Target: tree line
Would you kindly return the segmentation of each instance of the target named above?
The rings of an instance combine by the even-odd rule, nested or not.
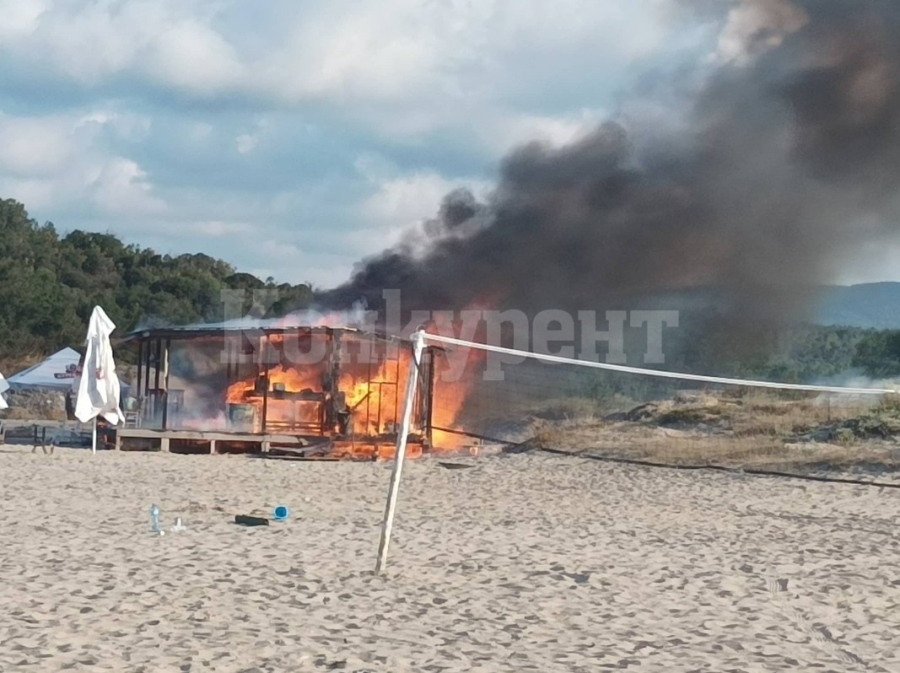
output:
[[[222,290],[275,290],[279,301],[269,308],[275,313],[307,307],[312,302],[313,290],[308,284],[292,285],[239,272],[230,264],[203,254],[161,255],[151,249],[126,244],[114,235],[76,231],[61,236],[52,223],[40,224],[29,216],[23,204],[9,199],[0,201],[0,331],[0,360],[9,374],[21,362],[54,352],[66,346],[77,348],[82,346],[88,321],[94,306],[101,305],[118,327],[117,334],[124,334],[141,325],[156,322],[175,324],[223,320]],[[249,311],[251,295],[248,291],[244,309]]]

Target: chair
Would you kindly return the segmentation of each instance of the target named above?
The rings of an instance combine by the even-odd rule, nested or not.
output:
[[[141,428],[142,411],[142,401],[137,398],[127,398],[123,412],[123,426],[126,428]]]

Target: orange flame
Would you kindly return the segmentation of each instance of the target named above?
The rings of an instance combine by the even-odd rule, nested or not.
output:
[[[457,450],[471,445],[471,438],[458,432],[462,429],[461,418],[467,400],[483,369],[486,354],[483,350],[449,345],[435,361],[433,410],[432,417],[432,441],[435,447],[451,450]],[[437,319],[427,330],[440,335],[459,337],[461,331],[451,318],[448,322],[446,314],[439,313]],[[471,304],[466,310],[484,311],[488,309],[495,303],[486,297]]]
[[[397,432],[402,416],[412,351],[406,346],[392,351],[381,344],[379,349],[363,338],[356,338],[361,348],[375,349],[366,353],[375,357],[350,359],[339,363],[337,389],[349,414],[339,419],[326,417],[333,392],[327,378],[332,366],[326,361],[303,365],[283,361],[270,367],[260,365],[260,379],[253,375],[229,385],[226,395],[227,404],[252,406],[254,419],[253,431],[261,433],[264,401],[267,431],[334,436],[334,429],[346,430],[355,439],[332,441],[332,447],[337,454],[349,457],[391,459],[394,453],[393,440],[387,438]],[[433,427],[455,430],[482,353],[474,350],[467,355],[467,365],[462,377],[452,381],[447,375],[449,368],[448,358],[439,351],[433,359],[434,368],[431,407],[431,423]],[[461,435],[443,430],[432,430],[433,450],[458,450],[471,442]],[[271,335],[267,341],[273,349],[284,345],[284,335]],[[414,457],[421,454],[421,446],[410,444],[407,456]],[[422,390],[421,397],[430,391]]]
[[[324,423],[324,406],[331,391],[325,388],[326,365],[306,365],[280,364],[268,369],[261,381],[263,386],[269,385],[267,395],[257,385],[253,377],[233,383],[227,390],[226,401],[230,404],[250,404],[257,408],[257,415],[261,417],[261,408],[265,397],[267,424],[293,431]],[[353,433],[364,436],[377,436],[395,432],[403,401],[405,384],[409,365],[409,356],[401,356],[399,361],[381,363],[372,369],[371,379],[351,369],[340,373],[338,390],[343,393]]]

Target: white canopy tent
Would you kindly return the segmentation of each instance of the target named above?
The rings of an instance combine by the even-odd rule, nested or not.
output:
[[[81,357],[79,353],[71,348],[64,348],[45,360],[12,376],[8,380],[9,388],[13,390],[52,390],[62,392],[68,392],[72,387]]]
[[[4,376],[0,372],[0,410],[8,408],[8,405],[4,398],[3,393],[5,393],[10,387]]]

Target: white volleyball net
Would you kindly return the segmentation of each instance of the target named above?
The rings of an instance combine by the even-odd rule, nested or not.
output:
[[[689,374],[579,360],[426,334],[426,344],[442,349],[435,362],[433,390],[433,437],[437,449],[465,445],[500,447],[509,452],[537,449],[672,466],[720,467],[798,472],[845,470],[889,471],[900,466],[893,438],[900,433],[900,397],[892,385],[812,385]]]

